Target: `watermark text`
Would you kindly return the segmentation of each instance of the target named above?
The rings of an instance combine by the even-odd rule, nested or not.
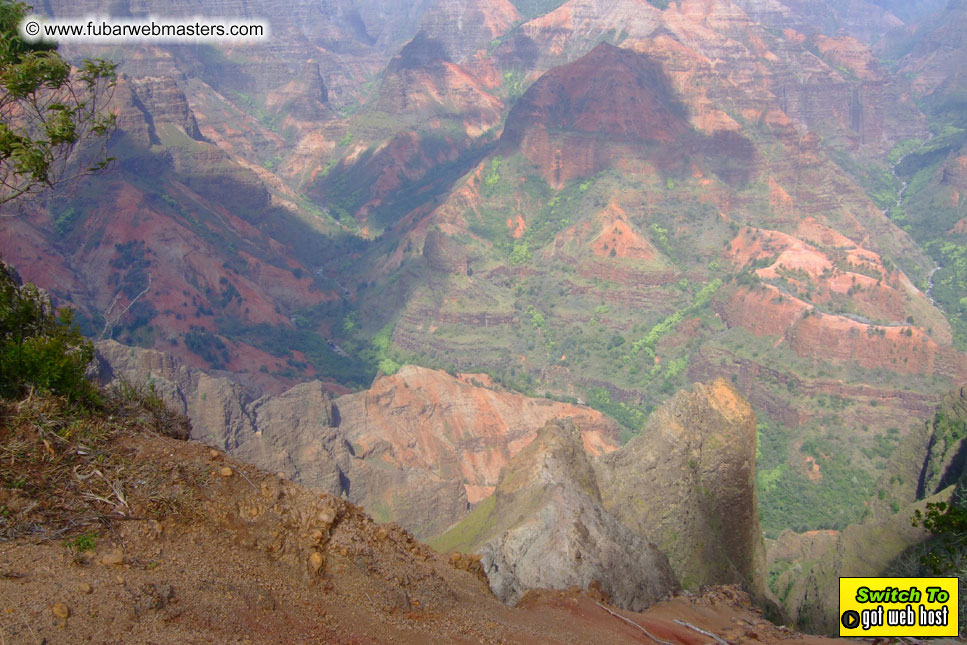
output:
[[[34,15],[24,18],[19,27],[21,37],[28,42],[46,42],[100,44],[165,43],[202,43],[229,40],[243,42],[265,41],[269,36],[269,24],[258,20],[227,20],[199,17],[187,18],[169,18],[151,17],[136,19],[94,16],[79,19],[59,20]]]

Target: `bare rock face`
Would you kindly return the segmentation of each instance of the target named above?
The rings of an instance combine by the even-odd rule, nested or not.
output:
[[[377,459],[400,467],[425,469],[444,479],[460,481],[466,488],[468,500],[473,504],[493,493],[501,472],[511,459],[534,439],[539,428],[552,419],[572,417],[579,429],[585,451],[593,455],[611,452],[619,447],[619,428],[614,421],[587,407],[524,396],[490,386],[487,375],[465,375],[460,380],[441,371],[406,365],[395,376],[378,378],[369,390],[340,397],[335,401],[340,415],[340,429],[356,448],[356,455],[366,459]]]
[[[691,391],[682,391],[651,415],[643,432],[620,450],[593,462],[604,507],[635,533],[657,544],[668,556],[671,566],[687,589],[705,585],[737,583],[745,585],[754,595],[764,597],[764,548],[759,521],[755,481],[756,421],[751,407],[726,380],[719,379],[710,384],[695,384]]]
[[[438,39],[443,45],[451,60],[462,62],[478,50],[484,48],[496,38],[508,31],[521,17],[512,3],[507,0],[462,0],[457,2],[449,1],[438,2],[422,18],[421,30],[430,37]]]
[[[387,65],[375,104],[378,110],[394,116],[397,120],[423,122],[433,115],[454,120],[470,137],[476,137],[500,123],[504,105],[481,79],[477,78],[451,58],[446,43],[421,31]]]
[[[153,123],[166,122],[177,125],[191,138],[198,141],[203,140],[195,117],[182,90],[176,85],[175,80],[169,76],[145,77],[132,79],[131,84],[138,101]]]
[[[456,378],[438,371],[407,365],[396,376],[378,378],[370,390],[332,400],[319,381],[300,384],[281,394],[264,396],[225,376],[187,367],[165,353],[106,342],[98,343],[101,382],[107,383],[123,378],[136,383],[151,382],[164,399],[192,419],[191,437],[271,472],[282,472],[308,486],[344,497],[363,506],[377,521],[395,521],[420,535],[437,535],[468,514],[469,504],[492,494],[502,467],[536,437],[536,429],[550,419],[573,415],[583,429],[582,446],[589,454],[602,454],[618,448],[618,427],[614,422],[589,408],[522,396]]]
[[[328,92],[320,73],[319,65],[315,60],[310,60],[305,63],[299,76],[270,94],[266,102],[266,109],[286,114],[298,121],[321,121],[331,116],[328,106]]]
[[[589,458],[583,447],[580,433],[571,420],[548,422],[529,445],[510,463],[502,475],[486,525],[492,538],[480,548],[481,562],[495,594],[504,602],[515,604],[527,589],[538,588],[566,589],[575,586],[586,588],[595,583],[617,606],[637,611],[678,590],[679,586],[665,556],[653,545],[631,531],[603,507]]]
[[[174,358],[158,351],[126,347],[111,340],[97,344],[101,382],[108,383],[122,378],[135,383],[151,382],[169,404],[188,415],[192,424],[191,437],[271,472],[281,472],[307,486],[349,499],[364,506],[379,521],[397,521],[423,533],[441,531],[466,513],[468,505],[464,485],[459,481],[444,478],[424,468],[386,464],[380,451],[373,455],[371,461],[357,455],[351,443],[337,425],[338,417],[331,398],[318,381],[300,384],[279,395],[261,396],[231,379],[184,366]]]
[[[477,551],[494,593],[513,604],[527,588],[544,587],[561,589],[598,582],[615,604],[631,609],[644,607],[681,582],[687,589],[716,584],[741,584],[761,602],[771,602],[765,583],[765,551],[758,515],[755,481],[756,423],[752,408],[727,381],[721,379],[682,391],[651,415],[643,433],[618,451],[590,459],[581,447],[580,433],[571,421],[550,421],[504,469],[494,496],[480,503],[468,517],[432,542],[440,550]]]
[[[345,491],[345,482],[354,465],[351,448],[333,427],[332,401],[318,381],[301,384],[277,396],[256,397],[257,393],[230,379],[187,367],[169,355],[158,351],[126,347],[113,341],[98,343],[101,382],[111,382],[122,378],[133,383],[149,382],[170,405],[190,418],[192,425],[191,437],[272,472],[283,472],[306,485],[338,495]]]
[[[174,79],[167,76],[132,78],[122,73],[112,103],[117,115],[117,123],[120,130],[139,143],[146,146],[160,143],[158,128],[165,124],[175,126],[180,129],[190,138],[197,141],[203,141],[195,116],[190,107],[185,95],[177,86]]]

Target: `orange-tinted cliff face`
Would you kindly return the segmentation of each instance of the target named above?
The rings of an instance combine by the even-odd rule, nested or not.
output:
[[[578,254],[583,254],[588,251],[594,256],[602,258],[625,258],[647,264],[658,260],[660,254],[648,240],[629,221],[627,213],[614,199],[606,208],[588,220],[568,228],[555,237],[553,249]]]
[[[591,240],[590,247],[594,254],[601,257],[614,257],[627,258],[643,262],[648,262],[653,260],[657,257],[658,253],[651,243],[642,236],[628,221],[626,212],[616,202],[612,201],[608,208],[599,216],[600,228]]]
[[[786,295],[802,298],[824,310],[838,311],[848,304],[853,314],[890,324],[906,324],[910,318],[925,328],[930,327],[940,342],[950,343],[950,329],[922,293],[915,288],[903,273],[891,265],[887,267],[880,256],[811,218],[804,218],[793,235],[768,230],[745,228],[730,242],[726,255],[737,266],[756,264],[755,274],[760,278],[779,285]]]
[[[752,288],[740,288],[733,293],[725,309],[725,316],[729,324],[742,326],[757,335],[781,337],[775,342],[788,342],[799,356],[844,362],[854,362],[866,368],[880,368],[903,373],[940,374],[961,379],[967,372],[967,362],[950,348],[951,337],[949,327],[923,294],[917,290],[899,270],[885,267],[880,257],[815,221],[808,219],[802,222],[797,237],[775,231],[745,228],[730,242],[726,257],[738,266],[757,266],[753,272],[764,283]]]
[[[242,62],[232,51],[207,76],[194,56],[179,57],[162,48],[140,51],[127,61],[131,72],[150,73],[151,79],[124,80],[122,128],[139,143],[150,143],[172,125],[196,143],[177,151],[163,135],[174,169],[186,175],[223,175],[243,183],[204,194],[193,182],[188,187],[207,204],[235,215],[235,204],[216,204],[212,192],[243,202],[297,205],[307,193],[327,213],[339,215],[333,204],[347,208],[362,236],[374,237],[395,226],[403,243],[375,261],[367,282],[382,278],[405,261],[405,248],[419,248],[433,199],[470,168],[498,131],[513,99],[550,66],[589,56],[547,74],[517,106],[534,112],[508,119],[508,141],[518,126],[525,131],[523,150],[553,187],[616,165],[645,174],[669,168],[691,173],[681,162],[686,153],[709,184],[702,195],[727,214],[732,196],[716,185],[715,176],[739,186],[762,163],[739,133],[750,124],[760,122],[804,151],[797,127],[824,110],[844,124],[844,85],[830,65],[870,58],[862,45],[849,39],[766,32],[734,3],[720,0],[678,2],[662,12],[646,1],[573,0],[527,22],[507,0],[444,2],[404,13],[392,6],[377,15],[341,13],[308,40],[287,22],[279,33],[286,45],[277,51],[256,50]],[[242,320],[285,325],[292,303],[302,307],[319,301],[302,295],[312,270],[306,261],[290,266],[292,253],[273,244],[287,258],[277,263],[240,251],[260,276],[267,297],[253,296],[245,280],[214,273],[216,266],[197,270],[210,280],[227,279],[243,298],[254,298]],[[631,210],[628,218],[594,232],[593,253],[601,262],[579,267],[585,277],[631,284],[666,282],[672,274],[642,277],[639,270],[616,262],[647,261],[654,250]],[[158,321],[182,334],[186,325],[171,297]],[[515,240],[527,231],[529,203],[506,217]],[[353,96],[365,104],[345,119],[337,114]],[[808,89],[790,82],[790,68],[808,72]],[[281,362],[244,360],[245,368],[280,368]],[[211,258],[225,259],[204,240],[191,242]],[[779,178],[777,196],[791,198],[789,176]],[[435,223],[448,233],[466,233],[465,228],[439,219]],[[213,329],[204,312],[193,324],[203,329]],[[45,254],[26,250],[33,243],[24,240],[22,258]],[[395,31],[413,23],[418,12],[425,12],[409,33]],[[205,224],[209,236],[220,237],[217,225]],[[822,62],[810,52],[817,46],[828,60]],[[65,270],[54,271],[60,282],[70,281]],[[591,51],[601,41],[620,44],[623,50],[603,45]],[[194,290],[170,284],[171,294]],[[811,148],[797,159],[816,158]],[[872,71],[863,81],[879,82]],[[293,282],[289,270],[303,274]]]
[[[485,305],[502,286],[536,279],[561,285],[543,310],[556,341],[572,320],[554,319],[553,305],[567,301],[569,313],[598,307],[639,308],[649,316],[687,307],[668,287],[712,279],[705,267],[734,236],[733,222],[753,223],[763,234],[763,242],[733,238],[734,268],[770,257],[757,267],[759,279],[778,283],[768,295],[727,289],[727,323],[781,338],[806,311],[854,317],[871,328],[896,326],[904,332],[895,342],[903,344],[919,329],[940,346],[950,345],[950,331],[942,316],[886,258],[923,257],[911,239],[887,220],[852,179],[828,159],[821,137],[806,128],[819,106],[839,124],[852,129],[841,93],[849,89],[835,58],[855,54],[857,67],[870,62],[869,51],[854,39],[822,37],[828,61],[814,52],[816,35],[767,31],[727,2],[688,2],[658,13],[646,8],[619,48],[602,43],[583,57],[542,74],[511,109],[498,148],[423,221],[445,233],[448,251],[436,236],[423,253],[435,272],[448,273],[459,296],[438,300],[425,297],[407,309],[394,338],[412,351],[461,351],[420,337],[442,327],[484,321],[503,340],[515,324],[526,324],[527,301],[489,313]],[[583,39],[612,16],[594,3],[571,2],[521,27],[544,58],[531,60],[530,69],[579,53]],[[527,355],[527,367],[572,389],[585,374],[569,366],[571,351],[550,357]],[[900,369],[888,351],[877,365],[908,373],[932,373],[934,362],[908,357]],[[523,65],[525,45],[519,34],[496,47],[495,58]],[[506,248],[526,249],[538,262],[508,261],[487,246],[495,241]],[[709,340],[709,329],[677,329],[665,348],[680,347],[685,335]],[[569,210],[556,206],[575,189],[588,194]],[[884,70],[869,64],[862,82],[879,83]],[[798,72],[810,76],[810,88],[788,85]],[[535,168],[552,191],[540,198],[543,183],[529,185]],[[632,3],[614,3],[625,28]],[[464,281],[465,258],[475,254],[473,279]],[[613,330],[627,339],[627,328],[643,324],[637,317]],[[809,337],[804,332],[795,351],[808,355]],[[483,233],[499,215],[500,233]],[[618,395],[635,398],[634,385]]]
[[[352,442],[358,457],[380,459],[396,467],[425,469],[445,479],[456,479],[465,485],[469,502],[475,503],[492,493],[501,471],[510,459],[534,439],[539,428],[550,419],[571,417],[581,432],[588,454],[599,455],[619,448],[617,424],[599,412],[583,406],[527,397],[496,388],[484,387],[489,381],[486,376],[469,374],[456,378],[440,371],[406,365],[395,376],[378,378],[369,390],[339,398],[336,402],[342,420],[340,427]]]
[[[499,123],[503,104],[478,79],[450,58],[443,42],[421,32],[387,66],[375,104],[376,108],[402,121],[413,119],[428,122],[437,117],[455,118],[464,123],[469,136],[476,137]]]
[[[544,68],[577,58],[591,49],[593,44],[609,38],[624,31],[634,37],[640,37],[650,34],[659,26],[661,12],[650,3],[634,0],[611,2],[604,0],[569,0],[553,11],[525,23],[521,28],[522,39],[504,45],[498,53],[510,60],[526,60],[524,52],[533,51],[533,62]]]
[[[254,254],[240,250],[228,265],[229,257],[213,250],[212,243],[157,198],[122,180],[109,183],[99,206],[88,215],[81,228],[72,233],[90,240],[65,257],[49,252],[37,238],[50,225],[44,214],[19,220],[0,231],[0,245],[4,250],[4,258],[14,264],[25,280],[48,285],[60,303],[69,303],[86,316],[102,316],[94,335],[103,332],[105,338],[129,328],[142,310],[154,313],[140,324],[156,327],[155,346],[175,354],[197,367],[208,363],[178,340],[191,330],[217,331],[215,317],[229,315],[242,324],[289,325],[288,318],[279,313],[279,304],[318,303],[332,297],[314,285],[308,271],[296,261],[269,263],[265,253]],[[219,363],[222,368],[257,371],[261,365],[280,370],[284,362],[244,344],[233,345]],[[257,229],[223,209],[211,206],[224,231],[255,241],[263,237]],[[180,200],[211,204],[184,185],[171,186]]]
[[[943,348],[921,330],[905,328],[901,327],[882,327],[864,324],[839,316],[819,315],[805,319],[790,333],[790,343],[799,355],[822,358],[841,362],[853,361],[867,368],[880,368],[903,373],[936,374],[945,375],[961,381],[967,375],[967,365],[962,356],[952,355],[949,347]]]
[[[831,38],[820,34],[813,40],[816,46],[826,59],[847,69],[861,79],[866,80],[878,80],[883,77],[883,73],[875,57],[868,46],[854,38],[850,37]]]
[[[324,127],[326,135],[337,135],[338,141],[333,147],[307,147],[298,155],[299,175],[306,183],[302,187],[317,203],[336,204],[341,217],[354,217],[361,233],[374,238],[389,228],[405,229],[411,221],[405,218],[416,214],[469,169],[484,154],[481,150],[495,140],[507,107],[494,91],[494,79],[474,73],[463,59],[465,42],[454,42],[451,34],[441,34],[432,23],[422,30],[393,57],[382,71],[366,104],[341,123]],[[446,7],[471,21],[480,18],[481,24],[465,25],[469,31],[498,29],[505,21],[491,21],[471,7],[454,5]]]
[[[922,329],[909,325],[892,324],[886,325],[867,324],[841,315],[824,314],[808,303],[784,293],[772,285],[763,285],[754,289],[739,289],[732,296],[724,309],[724,317],[729,325],[738,325],[759,336],[777,336],[776,345],[786,342],[800,357],[843,364],[854,363],[868,369],[880,369],[909,374],[936,374],[957,379],[967,377],[967,361],[948,346],[941,346]]]

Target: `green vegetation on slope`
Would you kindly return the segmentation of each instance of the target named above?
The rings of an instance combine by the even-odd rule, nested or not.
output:
[[[512,0],[512,3],[524,18],[528,19],[543,15],[555,9],[564,4],[565,0]]]
[[[845,455],[838,439],[830,435],[806,439],[797,450],[789,431],[759,414],[765,421],[757,426],[759,456],[757,462],[757,479],[760,519],[764,535],[775,539],[785,528],[800,532],[818,528],[841,529],[861,518],[867,501],[872,493],[874,477],[855,462],[855,458]],[[807,473],[815,472],[813,480]],[[818,470],[810,469],[814,462]]]
[[[120,439],[147,430],[184,440],[189,436],[189,420],[169,409],[153,387],[123,383],[104,392],[84,377],[95,351],[72,324],[70,309],[55,316],[45,295],[31,284],[20,285],[12,269],[0,262],[0,501],[0,541],[27,535],[46,537],[83,534],[68,543],[79,551],[90,547],[96,535],[88,527],[102,528],[116,518],[136,516],[158,517],[173,512],[188,511],[194,500],[178,491],[171,495],[161,493],[158,484],[171,478],[152,462],[132,460],[130,450],[121,446]]]
[[[441,535],[429,540],[428,544],[435,549],[443,553],[454,552],[470,552],[479,542],[481,537],[493,528],[494,522],[492,515],[496,502],[496,495],[490,495],[475,506],[471,513],[449,530]]]
[[[911,547],[894,562],[888,574],[899,577],[956,577],[960,579],[959,608],[959,627],[962,634],[967,627],[967,600],[964,582],[967,578],[967,489],[964,475],[959,481],[949,502],[929,502],[923,511],[915,510],[911,521],[914,526],[921,526],[931,534],[931,538],[922,544]]]
[[[632,345],[630,357],[635,356],[642,348],[650,357],[655,358],[655,345],[662,336],[670,332],[687,316],[708,305],[716,291],[722,286],[723,282],[720,278],[715,278],[702,288],[695,296],[692,303],[686,308],[675,312],[650,329],[648,333]]]
[[[65,309],[55,313],[47,295],[31,284],[21,285],[12,268],[0,261],[0,396],[7,397],[19,396],[32,389],[46,391],[84,405],[94,405],[99,399],[98,390],[85,379],[85,369],[93,358],[94,352],[92,344],[84,338],[74,323],[71,310]]]
[[[921,144],[911,141],[901,142],[888,157],[894,164],[892,169],[893,191],[886,191],[876,203],[886,209],[892,220],[912,236],[939,267],[931,276],[931,283],[920,283],[921,289],[928,290],[933,301],[946,315],[952,326],[956,345],[962,350],[967,350],[967,252],[967,233],[956,233],[952,230],[960,220],[967,216],[967,203],[948,179],[953,159],[967,151],[967,122],[961,113],[949,111],[944,103],[928,104],[927,111],[932,121],[932,136]]]

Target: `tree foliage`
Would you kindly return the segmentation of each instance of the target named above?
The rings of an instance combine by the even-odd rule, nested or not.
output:
[[[0,261],[0,397],[11,398],[21,395],[31,388],[45,390],[82,404],[92,404],[99,400],[97,388],[85,378],[85,372],[94,355],[93,345],[83,337],[73,322],[72,310],[65,308],[55,313],[46,294],[31,283],[21,285],[19,278],[9,266]]]
[[[104,169],[111,160],[105,157],[104,147],[115,126],[115,116],[103,110],[114,89],[116,65],[99,59],[85,60],[76,69],[57,53],[56,46],[48,43],[29,43],[20,37],[18,26],[30,9],[22,3],[0,0],[0,204],[79,176]]]
[[[912,522],[913,526],[921,526],[939,539],[938,543],[921,557],[921,563],[935,575],[958,573],[963,567],[967,550],[967,509],[955,503],[935,502],[927,504],[925,513],[916,509]]]
[[[902,577],[918,577],[931,576],[956,577],[960,579],[959,610],[959,627],[962,634],[967,626],[967,595],[965,585],[967,578],[967,478],[962,475],[949,502],[928,502],[924,511],[916,510],[912,519],[913,527],[921,526],[932,534],[932,538],[911,551],[907,557],[898,560],[889,574]],[[918,562],[913,562],[909,556],[917,557]]]

